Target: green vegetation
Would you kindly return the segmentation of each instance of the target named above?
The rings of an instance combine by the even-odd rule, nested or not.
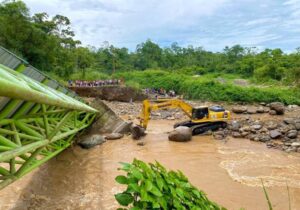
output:
[[[179,93],[183,93],[185,98],[194,99],[218,101],[224,101],[231,102],[235,101],[252,102],[268,102],[279,101],[288,104],[300,104],[300,91],[296,88],[290,88],[282,86],[276,87],[258,87],[254,86],[244,87],[233,85],[230,81],[235,77],[224,77],[229,82],[222,84],[216,79],[221,75],[213,75],[209,74],[198,77],[194,77],[183,74],[173,73],[162,71],[148,70],[146,71],[139,71],[119,73],[115,75],[116,77],[123,78],[127,81],[132,81],[138,83],[143,87],[164,88],[168,90],[172,89]]]
[[[168,90],[173,89],[191,99],[197,99],[221,101],[269,102],[274,101],[279,101],[289,104],[300,104],[299,90],[300,86],[300,47],[292,53],[288,54],[279,49],[267,49],[260,51],[256,48],[249,48],[238,45],[227,47],[221,52],[210,52],[201,47],[181,47],[176,43],[164,48],[149,40],[137,45],[136,50],[131,52],[126,48],[118,48],[106,42],[102,48],[88,47],[82,47],[80,41],[74,39],[74,33],[71,29],[71,23],[68,18],[60,15],[50,17],[45,12],[31,15],[26,5],[21,1],[6,0],[0,3],[0,45],[15,53],[43,71],[57,76],[57,80],[80,79],[90,80],[101,79],[106,79],[110,77],[124,77],[127,84],[136,88],[143,87],[162,87]],[[241,87],[233,84],[232,79],[245,78],[253,84],[249,87]],[[229,81],[223,84],[217,81],[218,77]],[[201,77],[191,77],[197,75]]]
[[[147,164],[135,158],[132,164],[126,163],[122,163],[123,168],[120,168],[128,174],[126,176],[120,175],[116,177],[116,181],[120,184],[127,185],[127,189],[123,192],[115,195],[116,199],[120,205],[128,207],[132,210],[147,209],[162,209],[166,210],[173,209],[184,210],[189,209],[198,210],[202,209],[209,210],[225,210],[225,208],[221,207],[207,198],[204,192],[198,190],[197,188],[190,184],[186,176],[180,171],[167,171],[161,164],[157,162],[154,164],[151,163]]]
[[[85,80],[92,81],[96,79],[101,80],[105,80],[110,78],[111,77],[107,74],[101,72],[93,71],[87,71],[86,75],[85,76]],[[69,79],[72,80],[82,80],[82,74],[81,72],[77,72],[75,73],[70,75]]]

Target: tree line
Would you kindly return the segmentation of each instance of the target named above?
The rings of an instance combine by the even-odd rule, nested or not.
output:
[[[262,51],[254,47],[250,48],[237,45],[230,47],[225,47],[222,52],[211,52],[206,50],[202,47],[182,47],[175,43],[168,47],[161,47],[157,44],[149,40],[137,45],[135,51],[130,51],[124,47],[121,48],[111,45],[107,42],[104,46],[99,48],[91,47],[83,47],[80,41],[75,39],[75,35],[71,28],[71,22],[67,17],[60,15],[56,15],[52,18],[46,13],[39,13],[31,15],[28,8],[25,3],[21,1],[10,0],[4,1],[0,4],[0,45],[15,53],[29,62],[34,66],[43,71],[53,73],[67,79],[72,74],[76,72],[82,72],[84,78],[86,72],[91,71],[95,71],[109,74],[113,74],[116,72],[151,69],[158,69],[183,73],[192,75],[196,74],[217,73],[237,74],[243,77],[253,77],[260,81],[269,80],[285,81],[292,84],[300,82],[300,48],[298,48],[292,53],[287,54],[280,49],[266,49]]]

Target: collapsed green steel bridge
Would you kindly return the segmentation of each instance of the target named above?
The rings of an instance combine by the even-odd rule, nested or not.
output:
[[[76,94],[64,87],[54,80],[40,72],[24,61],[0,46],[0,189],[1,189],[28,173],[58,154],[65,149],[70,146],[76,134],[88,127],[93,121],[98,111],[83,103]]]

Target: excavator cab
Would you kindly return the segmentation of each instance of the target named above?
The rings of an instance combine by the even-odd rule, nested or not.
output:
[[[216,105],[214,106],[208,107],[204,106],[195,108],[192,109],[192,115],[191,119],[194,121],[205,120],[210,120],[210,118],[217,119],[215,118],[219,119],[224,118],[228,118],[229,112],[225,110],[222,106]]]
[[[196,107],[198,108],[193,108],[192,111],[192,120],[200,120],[206,118],[208,118],[209,114],[209,110],[208,107]]]

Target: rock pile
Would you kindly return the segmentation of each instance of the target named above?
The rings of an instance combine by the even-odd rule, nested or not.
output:
[[[285,112],[285,107],[283,103],[279,102],[274,102],[269,104],[261,103],[260,106],[248,106],[250,107],[242,106],[235,106],[232,108],[232,112],[238,114],[255,114],[260,113],[260,114],[264,113],[268,113],[271,115],[283,115]]]
[[[253,106],[249,107],[243,106],[235,106],[232,108],[232,112],[238,114],[248,114],[265,113],[269,113],[270,109],[270,108],[262,106],[255,107]]]
[[[255,120],[250,119],[246,120],[233,121],[229,123],[227,129],[215,132],[214,136],[217,136],[217,139],[223,138],[228,134],[235,138],[246,138],[255,141],[262,142],[266,143],[268,147],[280,149],[289,152],[300,152],[300,118],[285,118],[281,121],[277,121],[269,120],[265,121]]]

